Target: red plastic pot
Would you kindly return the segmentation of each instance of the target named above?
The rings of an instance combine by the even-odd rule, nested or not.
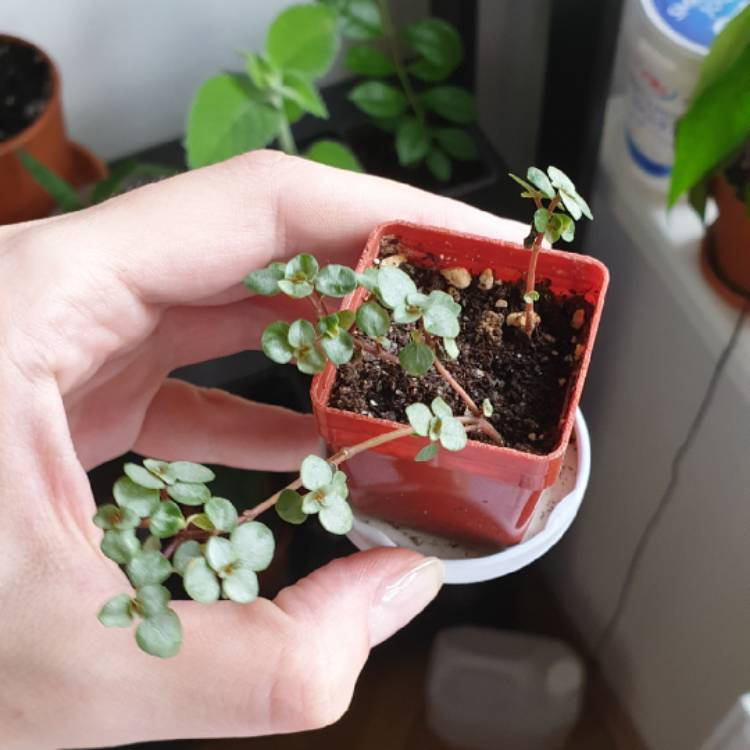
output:
[[[584,295],[593,307],[588,338],[561,417],[561,437],[556,447],[544,456],[472,441],[460,452],[439,451],[437,458],[429,463],[415,463],[413,457],[427,440],[415,436],[396,441],[355,457],[347,463],[353,505],[363,514],[454,539],[496,547],[520,542],[542,490],[556,481],[572,430],[602,310],[609,275],[605,265],[590,257],[553,250],[539,254],[537,278],[550,280],[555,293]],[[513,282],[526,273],[530,251],[515,243],[404,223],[381,224],[371,235],[356,270],[362,272],[377,257],[382,236],[395,234],[407,248],[433,256],[440,268],[462,266],[475,275],[491,267],[496,278]],[[353,445],[399,426],[392,421],[368,417],[330,407],[328,402],[336,373],[330,362],[324,372],[314,378],[311,389],[312,406],[322,435],[333,450]],[[344,309],[357,308],[366,292],[360,288],[344,300]]]

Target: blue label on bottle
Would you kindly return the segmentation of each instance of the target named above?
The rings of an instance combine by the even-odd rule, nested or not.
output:
[[[686,41],[707,49],[714,38],[729,20],[747,5],[749,0],[645,0],[653,9],[661,21],[678,36]]]

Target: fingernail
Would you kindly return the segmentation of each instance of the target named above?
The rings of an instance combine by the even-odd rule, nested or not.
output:
[[[443,584],[443,566],[438,558],[426,558],[410,569],[403,571],[385,584],[381,590],[370,613],[369,629],[371,646],[375,646],[385,640],[415,617],[437,594]]]

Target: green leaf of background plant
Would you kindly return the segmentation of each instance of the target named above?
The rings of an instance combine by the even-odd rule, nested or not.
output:
[[[431,349],[424,344],[416,342],[411,342],[402,348],[399,354],[399,359],[402,367],[407,374],[414,376],[419,376],[423,375],[429,370],[433,363],[434,359],[434,355]]]
[[[427,166],[434,177],[442,182],[446,182],[450,179],[452,172],[452,165],[450,160],[444,152],[437,148],[432,148],[428,154],[425,161]]]
[[[327,119],[329,115],[325,103],[318,92],[315,86],[309,79],[302,75],[288,70],[284,75],[281,91],[283,97],[289,99],[297,104],[305,111],[317,117]]]
[[[330,166],[355,172],[364,172],[364,169],[354,152],[346,145],[337,141],[326,139],[322,139],[313,143],[304,154],[307,159]]]
[[[233,156],[268,145],[277,135],[281,121],[279,112],[270,106],[255,100],[251,82],[247,79],[233,74],[220,74],[204,82],[198,89],[192,102],[187,121],[185,145],[188,165],[191,169],[222,161]]]
[[[442,149],[450,156],[458,160],[465,161],[472,161],[478,158],[477,146],[471,135],[465,130],[461,128],[456,128],[448,127],[446,128],[437,128],[434,133],[435,139]]]
[[[363,304],[357,309],[356,316],[356,322],[359,329],[372,338],[377,338],[386,335],[390,327],[390,317],[388,313],[381,305],[376,302],[371,300]]]
[[[394,117],[403,113],[406,108],[407,101],[403,93],[393,86],[379,81],[367,81],[356,86],[350,91],[348,97],[356,106],[367,114],[376,117]]]
[[[443,78],[450,74],[460,63],[463,57],[463,50],[460,36],[455,28],[447,22],[439,18],[427,18],[419,20],[404,27],[403,36],[417,53],[430,64],[431,74]]]
[[[232,532],[230,539],[239,559],[252,571],[263,571],[271,564],[275,549],[275,541],[272,531],[263,523],[256,521],[250,521],[236,527]]]
[[[395,66],[389,57],[380,50],[368,45],[355,45],[348,49],[344,59],[344,64],[348,70],[359,75],[380,76],[386,76],[395,73]]]
[[[336,32],[336,14],[324,4],[316,3],[308,3],[288,7],[277,16],[268,29],[265,44],[265,52],[269,60],[283,71],[294,71],[312,77],[319,77],[327,71],[336,56],[339,45],[339,38]]]
[[[343,36],[356,40],[365,40],[372,39],[382,36],[383,32],[382,24],[379,10],[374,0],[322,0],[325,4],[335,9],[338,14],[339,27]]]
[[[414,117],[408,117],[403,119],[397,130],[395,144],[399,163],[403,166],[408,166],[419,162],[424,159],[430,147],[431,141],[431,133],[425,124]]]
[[[281,72],[266,59],[260,55],[252,53],[245,53],[245,66],[247,74],[255,86],[260,91],[265,91],[270,88],[281,79]]]
[[[132,607],[132,600],[129,594],[120,594],[108,600],[99,611],[97,617],[102,625],[106,627],[127,627],[132,624],[133,620]]]
[[[429,109],[450,122],[461,124],[467,124],[476,120],[476,108],[474,96],[464,88],[450,85],[432,87],[419,94],[420,101]]]
[[[168,658],[176,655],[179,651],[182,639],[182,631],[179,619],[174,610],[168,609],[153,617],[149,617],[141,622],[136,629],[136,640],[140,648],[148,654],[162,658]]]
[[[750,133],[750,43],[718,80],[706,88],[691,104],[677,124],[675,143],[675,157],[668,197],[668,205],[673,206],[677,198],[702,179],[712,173],[719,164],[736,150],[747,140]]]
[[[276,321],[268,326],[264,331],[261,338],[261,343],[263,351],[271,360],[280,364],[287,364],[292,358],[294,353],[292,348],[288,342],[289,324],[282,321]]]
[[[27,151],[19,150],[16,155],[26,171],[30,174],[40,187],[45,190],[60,209],[65,212],[80,210],[85,205],[75,188],[43,164]]]

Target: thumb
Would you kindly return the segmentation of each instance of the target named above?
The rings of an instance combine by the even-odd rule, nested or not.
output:
[[[149,656],[149,682],[161,697],[162,737],[195,737],[240,736],[292,732],[322,727],[338,720],[348,708],[357,679],[372,646],[382,642],[418,614],[436,595],[442,584],[442,564],[436,558],[426,558],[408,550],[380,548],[338,559],[279,593],[273,602],[260,599],[246,606],[223,602],[207,607],[190,602],[174,602],[183,623],[184,641],[180,656],[158,665],[159,680]]]

